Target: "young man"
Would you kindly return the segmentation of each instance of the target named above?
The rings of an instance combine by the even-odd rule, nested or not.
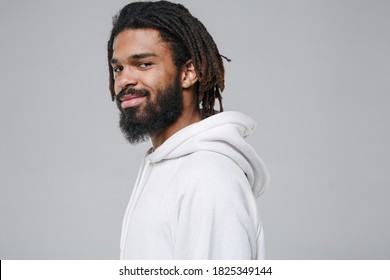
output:
[[[204,26],[181,5],[164,1],[154,2],[136,2],[125,6],[115,18],[108,46],[108,54],[110,78],[110,91],[120,110],[120,128],[130,143],[136,143],[151,138],[153,147],[147,152],[143,162],[124,217],[121,241],[120,259],[264,259],[264,243],[263,230],[255,198],[263,192],[269,180],[267,171],[262,161],[251,146],[243,139],[254,130],[255,122],[239,112],[223,112],[220,92],[224,89],[224,70],[222,58],[214,41]],[[219,113],[213,108],[217,98],[220,106]]]

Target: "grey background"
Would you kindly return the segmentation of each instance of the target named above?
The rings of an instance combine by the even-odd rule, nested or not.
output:
[[[240,110],[258,121],[258,128],[249,140],[266,162],[272,176],[271,186],[259,201],[266,231],[268,259],[390,259],[389,189],[390,143],[389,125],[390,55],[390,1],[350,1],[268,0],[236,1],[182,0],[184,4],[206,25],[224,54],[233,60],[226,66],[227,86],[224,95],[225,110]],[[111,102],[107,87],[106,44],[111,26],[111,17],[128,1],[26,1],[0,1],[0,78],[1,84],[0,105],[0,259],[118,259],[121,221],[142,156],[149,145],[131,146],[126,143],[117,127],[118,115],[115,104]]]

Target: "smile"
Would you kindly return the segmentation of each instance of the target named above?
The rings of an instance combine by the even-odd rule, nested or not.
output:
[[[121,107],[124,109],[137,106],[143,102],[146,97],[147,96],[142,95],[138,95],[132,94],[131,95],[127,95],[123,96],[124,97],[120,99],[121,101]]]

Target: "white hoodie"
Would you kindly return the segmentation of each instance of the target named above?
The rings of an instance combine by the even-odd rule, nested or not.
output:
[[[123,220],[120,259],[264,259],[264,238],[262,225],[255,198],[262,194],[269,181],[269,175],[263,162],[252,147],[244,139],[254,130],[255,122],[245,115],[237,112],[222,112],[186,127],[174,134],[153,152],[149,149],[140,170]]]

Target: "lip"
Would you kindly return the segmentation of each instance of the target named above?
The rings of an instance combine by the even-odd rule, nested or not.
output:
[[[133,107],[137,106],[143,102],[146,97],[147,96],[140,95],[136,95],[130,94],[132,95],[126,95],[121,98],[120,97],[121,102],[121,106],[123,109],[131,107]]]

